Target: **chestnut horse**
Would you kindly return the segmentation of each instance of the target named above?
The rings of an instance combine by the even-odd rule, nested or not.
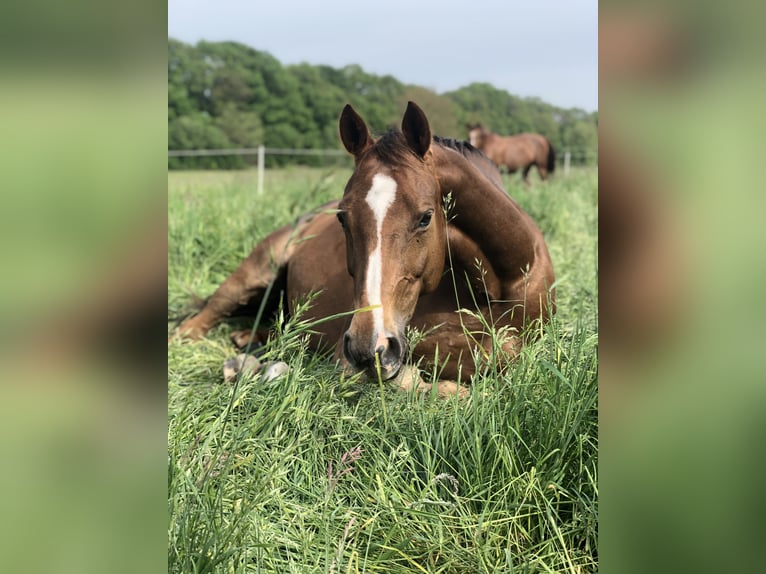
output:
[[[306,318],[318,320],[346,312],[357,312],[318,323],[308,345],[318,351],[335,348],[335,356],[345,367],[387,380],[395,378],[407,358],[406,326],[415,327],[423,334],[411,356],[437,368],[441,379],[466,380],[475,372],[474,349],[488,356],[494,349],[484,321],[503,335],[502,348],[512,356],[517,353],[523,338],[522,328],[536,319],[546,320],[552,310],[554,273],[546,244],[536,224],[503,189],[498,169],[480,152],[466,143],[432,136],[426,116],[418,106],[409,101],[400,132],[392,131],[373,140],[364,121],[349,104],[344,108],[339,122],[341,141],[356,163],[341,200],[331,203],[266,237],[210,298],[199,314],[180,325],[179,334],[194,338],[204,335],[210,328],[245,305],[259,304],[272,281],[276,292],[282,292],[290,313],[296,301],[317,293]],[[457,312],[461,309],[473,310],[475,314]]]
[[[549,173],[553,172],[555,168],[555,153],[552,145],[544,136],[534,133],[525,133],[509,136],[501,136],[484,129],[480,124],[468,125],[469,140],[472,145],[482,151],[499,167],[505,166],[510,173],[514,173],[521,168],[523,181],[528,184],[528,174],[532,166],[536,166],[541,179],[546,180]]]

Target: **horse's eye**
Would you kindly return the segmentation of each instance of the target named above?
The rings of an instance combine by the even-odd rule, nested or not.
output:
[[[429,211],[423,214],[418,224],[418,227],[422,229],[428,227],[431,221],[432,215],[433,212],[429,210]]]
[[[344,228],[346,227],[345,213],[343,212],[337,212],[336,216],[341,226]]]

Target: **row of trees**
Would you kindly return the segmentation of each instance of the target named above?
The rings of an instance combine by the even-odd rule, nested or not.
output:
[[[422,86],[404,84],[390,75],[380,76],[369,74],[356,64],[337,69],[329,66],[304,64],[285,66],[269,54],[235,42],[200,42],[193,46],[170,38],[168,45],[168,148],[173,150],[254,147],[262,144],[274,148],[338,148],[337,122],[340,111],[346,103],[351,103],[375,131],[395,126],[408,100],[416,101],[428,115],[434,133],[449,137],[466,138],[465,124],[480,122],[497,133],[506,134],[528,131],[541,133],[550,139],[556,149],[577,150],[574,160],[595,162],[597,145],[597,114],[577,109],[561,109],[534,98],[521,98],[484,83],[473,84],[440,95]],[[220,156],[215,157],[169,158],[169,168],[240,168],[253,158]],[[311,157],[267,156],[270,165],[292,161],[307,163],[320,161]]]

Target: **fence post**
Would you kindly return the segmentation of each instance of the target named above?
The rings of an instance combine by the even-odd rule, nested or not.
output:
[[[570,165],[571,155],[570,151],[566,151],[564,155],[564,174],[565,176],[569,174],[570,169]]]
[[[263,192],[264,173],[265,167],[265,148],[263,145],[259,145],[257,149],[257,168],[258,172],[257,177],[257,192],[260,196]]]

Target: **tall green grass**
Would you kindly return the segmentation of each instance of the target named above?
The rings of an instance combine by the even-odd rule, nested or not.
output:
[[[491,368],[473,381],[470,399],[458,400],[406,393],[340,375],[326,359],[306,353],[303,340],[307,326],[299,317],[290,319],[265,357],[287,361],[292,367],[287,376],[265,383],[252,376],[232,385],[222,385],[221,363],[234,352],[227,340],[228,325],[219,326],[201,343],[174,342],[169,345],[168,436],[168,555],[169,572],[596,572],[597,568],[597,389],[596,170],[589,168],[524,189],[516,178],[506,178],[508,190],[539,223],[548,241],[557,276],[557,316],[543,328],[542,338],[525,348],[512,368],[499,375]],[[293,169],[266,173],[266,194],[257,196],[254,173],[169,173],[169,316],[179,315],[188,307],[191,295],[209,295],[259,240],[270,231],[342,192],[349,170]]]

